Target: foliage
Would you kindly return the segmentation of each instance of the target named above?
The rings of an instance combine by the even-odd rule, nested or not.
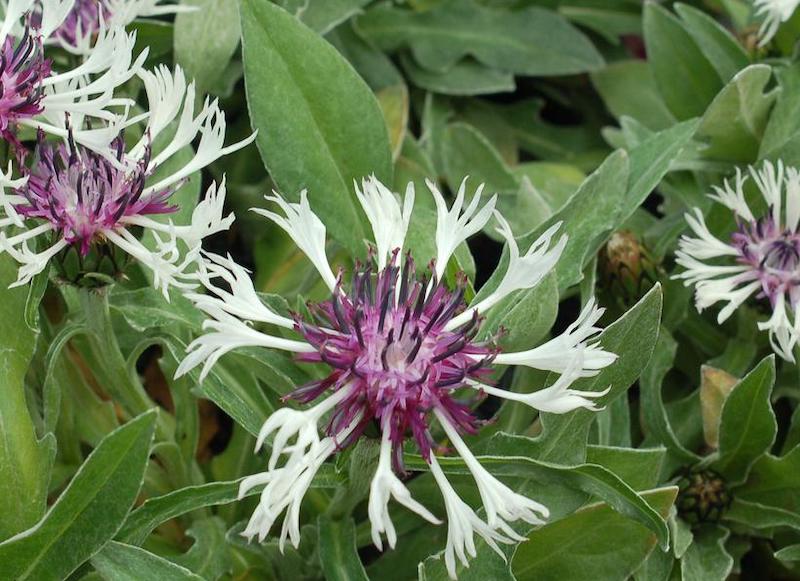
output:
[[[733,226],[704,196],[739,166],[767,159],[800,165],[800,70],[796,52],[800,15],[788,20],[768,46],[757,48],[758,21],[748,0],[665,2],[622,0],[183,0],[199,10],[140,24],[140,41],[152,45],[151,62],[180,65],[228,111],[229,133],[240,138],[257,129],[256,145],[216,162],[176,194],[195,201],[201,184],[226,174],[229,206],[238,216],[232,230],[214,237],[210,248],[247,264],[265,301],[284,313],[327,295],[309,263],[282,231],[248,213],[273,188],[296,200],[303,188],[328,229],[331,262],[346,267],[362,254],[369,227],[351,184],[372,173],[401,193],[413,181],[418,196],[407,244],[423,263],[432,258],[436,210],[424,182],[429,178],[453,194],[464,176],[494,192],[523,249],[556,222],[571,237],[556,271],[535,288],[509,297],[484,322],[487,336],[502,328],[505,350],[539,343],[559,333],[592,295],[607,309],[601,341],[620,358],[614,366],[577,383],[582,390],[610,389],[597,413],[579,409],[562,415],[534,412],[490,397],[479,410],[487,425],[469,441],[486,467],[513,488],[549,506],[549,522],[520,531],[528,541],[503,547],[505,560],[480,542],[471,568],[458,570],[460,579],[724,580],[740,572],[743,578],[800,578],[800,396],[797,365],[776,359],[755,325],[769,316],[762,304],[747,304],[721,326],[712,312],[697,313],[687,290],[670,277],[679,271],[674,255],[688,209],[700,207],[714,235],[724,236]],[[301,546],[280,551],[276,541],[248,544],[240,536],[257,494],[237,499],[240,479],[261,470],[267,458],[251,453],[259,428],[293,387],[318,376],[284,354],[242,351],[224,357],[202,383],[198,373],[173,379],[188,342],[202,332],[202,315],[175,292],[167,303],[136,264],[107,294],[64,286],[44,275],[23,288],[9,289],[15,266],[6,254],[0,259],[0,579],[329,579],[446,579],[442,555],[445,531],[393,506],[398,548],[380,553],[372,546],[365,502],[342,502],[354,488],[355,451],[320,470],[304,506]],[[447,276],[463,270],[470,276],[469,297],[483,298],[498,284],[509,256],[495,230],[489,229],[458,249]],[[423,460],[407,453],[414,496],[428,506],[443,506]],[[501,384],[521,393],[550,383],[545,375],[518,371],[503,376]],[[608,258],[610,237],[624,231],[637,246],[636,264]],[[462,461],[441,462],[457,487],[469,478]]]

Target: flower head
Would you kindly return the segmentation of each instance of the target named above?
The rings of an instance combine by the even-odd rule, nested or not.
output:
[[[789,20],[800,3],[800,0],[754,0],[754,7],[757,15],[763,17],[763,20],[758,33],[760,39],[759,46],[765,46],[774,37],[782,23]]]
[[[796,168],[785,168],[780,160],[777,165],[765,160],[760,170],[750,166],[749,177],[738,170],[734,181],[726,180],[721,188],[717,186],[711,198],[729,208],[734,214],[738,226],[726,242],[711,234],[699,209],[685,216],[695,237],[682,236],[676,261],[686,269],[676,276],[694,287],[698,311],[719,302],[724,304],[717,317],[721,324],[743,303],[752,296],[764,301],[773,312],[767,321],[759,323],[759,329],[768,331],[771,344],[776,353],[790,361],[795,361],[792,351],[800,336],[800,321],[798,305],[800,301],[800,174]],[[764,215],[756,216],[745,198],[744,187],[748,178],[752,179],[769,208]]]
[[[14,181],[10,174],[2,177],[0,220],[0,251],[5,250],[22,264],[17,284],[23,284],[46,267],[51,257],[73,246],[84,259],[94,247],[112,244],[151,269],[165,294],[169,285],[186,286],[178,280],[185,269],[198,257],[200,241],[207,236],[229,227],[234,218],[223,216],[225,184],[212,185],[203,201],[195,208],[190,225],[178,226],[153,219],[157,215],[169,214],[179,209],[169,201],[173,193],[194,173],[220,157],[248,144],[251,139],[226,147],[224,143],[225,119],[215,102],[207,102],[198,115],[194,115],[194,87],[186,84],[182,71],[178,67],[173,75],[165,69],[142,73],[148,92],[151,110],[143,137],[128,148],[121,132],[106,150],[99,152],[77,144],[70,129],[66,142],[49,143],[41,130],[32,163],[21,167],[22,178]],[[156,176],[156,172],[168,160],[191,143],[199,135],[200,139],[194,158],[167,175]],[[153,153],[152,142],[181,113],[172,137],[159,152]],[[157,250],[151,251],[132,232],[132,228],[143,228],[152,233]],[[33,251],[28,245],[30,240],[47,238],[49,246]],[[178,241],[182,241],[189,253],[179,251]]]
[[[286,397],[301,404],[316,403],[306,410],[281,409],[268,419],[258,441],[258,448],[274,433],[267,472],[247,479],[247,490],[258,482],[267,484],[244,535],[263,539],[278,516],[286,509],[281,539],[299,540],[298,507],[314,473],[326,458],[355,441],[371,425],[380,431],[380,456],[371,486],[368,509],[375,545],[382,549],[384,534],[393,548],[397,536],[387,508],[391,498],[433,524],[440,520],[414,499],[400,478],[404,475],[403,448],[412,441],[427,463],[444,497],[449,528],[445,560],[452,576],[457,558],[464,564],[475,554],[475,532],[499,552],[498,544],[521,540],[508,523],[520,520],[537,525],[547,516],[547,508],[515,492],[484,469],[460,436],[477,431],[481,424],[472,407],[486,393],[558,413],[581,407],[595,409],[593,399],[605,392],[579,392],[568,388],[576,378],[593,374],[616,359],[591,340],[598,330],[594,325],[601,311],[590,304],[573,327],[538,350],[504,354],[494,340],[480,335],[483,313],[512,292],[534,286],[554,267],[566,243],[565,235],[551,245],[558,227],[549,230],[522,254],[501,215],[497,216],[510,248],[508,270],[492,294],[470,306],[465,301],[466,278],[462,273],[450,289],[441,278],[456,247],[484,227],[494,212],[494,197],[481,206],[481,187],[464,209],[466,183],[460,187],[453,208],[448,208],[441,193],[430,183],[438,211],[437,255],[421,273],[410,254],[400,257],[415,195],[410,185],[402,202],[373,176],[364,182],[357,195],[373,228],[375,246],[367,262],[357,262],[346,283],[344,270],[335,277],[325,255],[325,228],[303,193],[299,205],[276,196],[269,197],[284,213],[258,210],[288,232],[310,259],[331,290],[330,299],[309,306],[309,317],[294,313],[292,320],[273,312],[259,300],[244,270],[227,259],[209,255],[203,282],[211,293],[187,295],[210,317],[205,326],[211,331],[194,341],[178,371],[180,375],[201,364],[205,375],[223,353],[242,346],[261,346],[292,351],[300,362],[328,365],[328,376],[299,387]],[[442,432],[465,462],[477,483],[486,513],[485,521],[455,493],[438,461],[444,449],[434,437]],[[562,374],[554,386],[527,396],[491,385],[495,363],[531,365]],[[252,322],[263,322],[296,330],[297,341],[255,330]]]
[[[122,28],[101,26],[87,56],[81,63],[71,67],[56,66],[46,53],[46,47],[69,13],[74,0],[10,0],[6,5],[0,28],[0,87],[0,135],[17,146],[17,154],[24,154],[16,136],[19,127],[24,126],[42,130],[52,135],[67,138],[69,123],[73,128],[73,139],[80,144],[98,151],[108,147],[126,121],[126,111],[113,111],[130,104],[128,100],[114,98],[114,90],[139,72],[147,54],[146,49],[137,58],[133,57],[135,34],[127,35]],[[84,127],[84,119],[93,119],[96,125],[101,121],[102,127]]]

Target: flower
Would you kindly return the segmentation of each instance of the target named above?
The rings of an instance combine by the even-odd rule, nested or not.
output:
[[[194,83],[188,85],[180,67],[172,74],[167,68],[139,72],[148,93],[150,111],[143,137],[127,149],[123,134],[119,133],[106,152],[100,153],[78,145],[69,129],[67,142],[53,143],[46,141],[41,130],[32,165],[21,167],[22,178],[12,180],[11,169],[0,178],[0,247],[22,264],[16,285],[24,284],[46,267],[52,257],[72,246],[85,258],[95,246],[113,244],[153,271],[156,283],[166,295],[169,285],[187,287],[179,278],[187,267],[198,257],[201,239],[230,227],[233,216],[224,217],[225,183],[213,184],[194,211],[190,225],[182,226],[156,221],[153,216],[173,213],[179,208],[170,202],[171,195],[193,174],[217,159],[250,143],[254,136],[233,145],[224,146],[225,119],[216,102],[207,101],[197,116],[194,112]],[[156,179],[155,172],[177,153],[191,144],[199,133],[200,138],[195,155],[187,163]],[[158,153],[153,154],[152,143],[180,114],[174,133]],[[151,252],[132,232],[131,228],[142,228],[153,234],[156,250]],[[28,245],[29,241],[48,239],[47,246],[32,250]],[[178,247],[181,240],[189,251],[185,257]]]
[[[267,197],[282,213],[256,209],[286,231],[309,258],[331,291],[331,299],[309,306],[310,317],[294,314],[291,319],[275,312],[261,302],[245,270],[228,258],[207,254],[201,278],[209,294],[186,294],[209,317],[204,326],[209,331],[192,342],[177,372],[178,376],[202,365],[201,380],[223,354],[240,347],[260,346],[293,352],[300,362],[328,365],[328,376],[300,387],[287,396],[301,404],[317,402],[306,410],[283,408],[268,418],[258,439],[256,450],[272,435],[272,452],[265,472],[244,480],[241,493],[266,483],[261,500],[243,534],[264,539],[277,518],[286,511],[279,543],[299,541],[299,506],[315,472],[326,459],[359,438],[370,424],[381,432],[378,465],[370,486],[368,509],[374,544],[382,550],[384,534],[391,548],[396,544],[396,532],[387,507],[392,498],[427,521],[438,525],[439,519],[413,498],[401,479],[405,472],[402,452],[408,439],[416,445],[443,494],[449,527],[444,559],[451,576],[455,576],[456,559],[466,565],[475,552],[475,533],[500,553],[499,544],[523,540],[509,525],[517,520],[539,525],[548,514],[546,507],[515,492],[490,474],[470,451],[460,434],[475,434],[481,423],[469,405],[487,393],[559,414],[578,408],[596,409],[595,399],[606,392],[572,391],[569,386],[578,377],[593,375],[616,359],[593,340],[602,311],[591,302],[567,332],[532,350],[505,354],[494,342],[479,339],[483,314],[512,292],[535,286],[554,267],[566,244],[565,234],[554,241],[559,225],[549,229],[522,254],[504,218],[494,211],[495,197],[482,204],[481,187],[466,205],[466,182],[462,183],[450,208],[433,182],[428,184],[437,208],[436,255],[427,272],[419,274],[410,253],[400,259],[414,200],[414,186],[408,186],[402,202],[373,176],[364,180],[356,192],[374,232],[375,247],[366,263],[356,262],[347,284],[343,270],[335,276],[325,254],[325,225],[312,211],[305,191],[296,204],[275,195]],[[453,253],[467,238],[483,229],[494,214],[509,247],[508,269],[493,292],[473,305],[465,305],[466,276],[458,275],[453,289],[446,287],[442,277]],[[485,520],[454,492],[441,466],[443,448],[434,441],[437,424],[463,460],[477,484],[486,514]],[[495,364],[520,364],[554,371],[561,376],[552,386],[530,394],[513,393],[491,384]],[[254,328],[252,323],[263,323],[297,331],[298,339],[290,339]]]
[[[759,30],[758,35],[760,37],[759,46],[763,47],[774,37],[781,23],[785,22],[789,20],[800,3],[800,0],[754,0],[754,7],[757,15],[764,18]]]
[[[767,330],[773,350],[787,361],[795,361],[792,351],[800,336],[800,318],[797,306],[800,299],[800,232],[800,172],[794,168],[785,168],[781,160],[774,164],[765,160],[760,169],[750,166],[748,176],[737,169],[734,181],[725,180],[722,187],[715,187],[711,198],[733,211],[738,226],[726,243],[711,233],[700,210],[696,208],[685,216],[695,237],[682,236],[676,260],[686,270],[674,276],[695,287],[696,306],[699,311],[719,302],[724,304],[717,317],[719,324],[728,319],[742,303],[752,296],[767,302],[772,312],[769,319],[758,324],[759,330]],[[744,187],[750,177],[769,207],[765,215],[756,217],[745,198]]]
[[[44,46],[67,16],[72,0],[9,0],[0,29],[0,50],[3,56],[0,77],[3,90],[0,100],[0,135],[20,148],[16,135],[18,126],[27,126],[63,138],[67,137],[69,123],[73,128],[72,138],[79,144],[98,150],[106,148],[126,122],[125,113],[113,112],[111,108],[130,105],[130,100],[114,98],[114,90],[138,73],[147,55],[146,49],[134,60],[135,34],[128,35],[119,27],[101,27],[91,51],[82,63],[63,69],[45,56]],[[84,127],[84,119],[103,120],[103,127]]]
[[[173,4],[165,4],[163,0],[74,0],[74,3],[63,21],[54,33],[54,37],[61,46],[70,51],[80,54],[88,53],[92,49],[93,41],[104,25],[126,27],[140,17],[148,17],[193,10],[195,7]]]

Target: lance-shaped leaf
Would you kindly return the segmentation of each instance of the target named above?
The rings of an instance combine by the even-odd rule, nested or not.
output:
[[[392,160],[388,134],[382,113],[374,94],[337,50],[294,17],[272,3],[258,0],[244,0],[241,5],[244,62],[247,98],[253,127],[259,131],[257,143],[263,160],[278,188],[290,198],[296,198],[302,189],[307,189],[311,206],[329,228],[331,235],[357,253],[361,253],[366,235],[362,213],[353,190],[353,180],[359,180],[373,173],[384,183],[391,184]]]
[[[55,450],[55,442],[51,435],[41,442],[37,439],[25,399],[24,379],[33,354],[37,334],[25,322],[26,304],[29,290],[24,287],[12,289],[7,288],[16,278],[17,264],[7,255],[1,255],[0,260],[0,372],[0,383],[3,387],[0,399],[0,489],[0,539],[4,539],[31,526],[39,520],[45,511],[50,468]]]
[[[379,5],[357,19],[357,27],[366,38],[382,49],[392,51],[407,46],[420,66],[433,71],[446,72],[465,56],[471,56],[485,65],[518,74],[538,76],[575,74],[601,68],[603,59],[588,39],[561,16],[548,10],[531,8],[516,11],[498,10],[481,6],[473,0],[446,0],[433,9],[423,12],[393,7],[390,3]]]
[[[594,581],[598,579],[628,579],[656,546],[656,536],[640,524],[625,518],[612,510],[606,505],[600,504],[584,508],[572,515],[533,531],[529,536],[529,540],[519,546],[512,562],[512,569],[517,579],[568,579],[572,581]],[[678,491],[674,486],[646,492],[642,495],[662,517],[666,517]]]
[[[90,562],[106,581],[134,581],[144,579],[178,581],[200,581],[204,578],[183,567],[138,547],[112,541],[105,546]]]
[[[744,481],[752,464],[769,450],[774,442],[777,432],[777,425],[770,401],[770,397],[775,380],[775,365],[774,356],[768,356],[735,386],[725,401],[722,409],[719,432],[719,456],[712,466],[732,483]]]
[[[3,573],[8,579],[39,581],[60,580],[65,578],[106,544],[119,530],[136,498],[141,486],[153,436],[157,411],[152,410],[137,417],[108,435],[89,456],[71,482],[42,520],[35,526],[0,544],[0,561],[3,565]]]

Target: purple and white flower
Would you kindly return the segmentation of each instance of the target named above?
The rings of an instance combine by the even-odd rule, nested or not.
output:
[[[433,524],[439,519],[415,500],[402,481],[404,445],[411,440],[424,458],[443,494],[449,527],[444,559],[451,576],[455,576],[456,559],[465,565],[475,553],[475,533],[500,553],[499,544],[522,540],[509,524],[518,520],[539,525],[548,514],[546,507],[517,493],[490,474],[470,451],[460,434],[474,434],[481,424],[471,406],[487,393],[558,414],[579,408],[596,409],[595,399],[605,393],[570,390],[574,379],[595,374],[617,357],[601,349],[594,338],[599,329],[594,326],[602,311],[591,302],[568,332],[531,351],[504,353],[493,339],[480,335],[483,315],[510,293],[535,286],[556,264],[566,244],[566,235],[553,242],[559,226],[552,227],[522,255],[505,220],[494,209],[496,197],[482,204],[480,188],[467,205],[463,182],[451,208],[433,183],[428,184],[437,206],[436,257],[422,273],[408,253],[401,255],[414,201],[414,189],[410,184],[402,201],[374,177],[366,178],[356,192],[374,233],[375,249],[366,262],[357,262],[350,276],[335,274],[326,257],[326,227],[311,209],[305,191],[294,204],[277,195],[266,197],[279,211],[256,209],[284,229],[311,261],[330,290],[331,299],[309,306],[309,317],[279,315],[260,301],[246,270],[228,258],[208,254],[201,276],[209,294],[186,293],[209,316],[204,326],[209,332],[194,340],[178,370],[179,376],[201,365],[203,378],[222,355],[238,347],[257,346],[294,352],[299,361],[329,366],[328,377],[299,387],[287,397],[312,406],[303,410],[281,408],[266,421],[257,440],[257,450],[271,437],[271,452],[266,471],[242,482],[242,495],[257,485],[266,485],[244,535],[264,539],[285,510],[280,545],[288,538],[296,547],[300,536],[299,507],[315,473],[326,459],[356,441],[369,426],[381,432],[378,465],[371,484],[368,509],[375,546],[383,548],[383,534],[392,548],[398,538],[387,507],[391,498]],[[487,224],[494,214],[510,251],[507,269],[495,291],[473,305],[465,304],[466,277],[459,275],[453,288],[448,288],[442,278],[456,247]],[[444,448],[433,439],[438,425],[477,482],[486,516],[481,517],[455,493],[439,463]],[[491,384],[495,365],[529,365],[561,374],[553,386],[528,394],[514,393]],[[253,323],[265,323],[298,332],[295,340],[253,328]]]
[[[154,216],[173,213],[179,208],[170,202],[171,195],[193,174],[223,156],[242,148],[255,137],[225,147],[225,118],[216,101],[207,101],[196,115],[194,83],[188,84],[180,67],[173,73],[164,67],[152,72],[140,71],[151,106],[142,138],[128,148],[122,133],[116,137],[106,152],[99,153],[76,143],[70,130],[66,142],[50,143],[41,133],[32,163],[21,167],[22,177],[17,179],[8,174],[0,176],[0,252],[6,251],[21,264],[16,285],[24,284],[46,267],[52,257],[71,246],[85,256],[96,243],[109,243],[115,245],[153,271],[156,283],[166,295],[169,285],[187,287],[180,279],[187,267],[198,258],[201,239],[231,226],[233,216],[224,216],[225,183],[212,185],[193,213],[190,225],[182,226],[155,220]],[[156,171],[200,136],[193,158],[165,175],[157,175]],[[156,251],[151,251],[132,233],[131,228],[142,228],[154,236]],[[152,142],[171,125],[175,132],[158,152],[153,151]],[[35,251],[28,245],[33,239],[40,243]],[[178,241],[183,243],[187,252],[181,252]]]
[[[107,147],[126,123],[125,112],[131,101],[114,97],[114,90],[138,73],[147,55],[146,49],[134,59],[135,34],[128,35],[121,27],[101,27],[90,53],[81,63],[70,67],[58,67],[45,53],[45,46],[69,13],[74,0],[7,0],[0,30],[0,49],[3,57],[0,69],[0,84],[2,88],[0,99],[0,133],[4,139],[18,145],[17,132],[20,127],[30,127],[66,139],[68,119],[72,129],[72,138],[79,144],[99,151]],[[93,128],[84,125],[85,119],[94,120]]]
[[[781,24],[789,20],[800,3],[800,0],[754,0],[754,7],[757,16],[764,17],[758,33],[760,39],[759,46],[765,46],[776,34]]]
[[[682,236],[676,261],[686,270],[675,276],[695,287],[696,306],[699,311],[717,303],[723,304],[717,318],[719,323],[725,322],[749,297],[755,297],[769,305],[771,312],[769,319],[758,324],[759,329],[768,331],[773,350],[787,361],[794,361],[793,349],[800,338],[800,233],[800,172],[794,168],[785,168],[781,160],[774,164],[766,160],[759,169],[751,166],[747,176],[737,169],[734,181],[725,180],[723,187],[715,187],[711,198],[729,208],[734,214],[738,227],[725,242],[711,233],[700,210],[696,208],[685,217],[695,237]],[[745,196],[744,186],[751,178],[769,208],[763,216],[754,213]]]

